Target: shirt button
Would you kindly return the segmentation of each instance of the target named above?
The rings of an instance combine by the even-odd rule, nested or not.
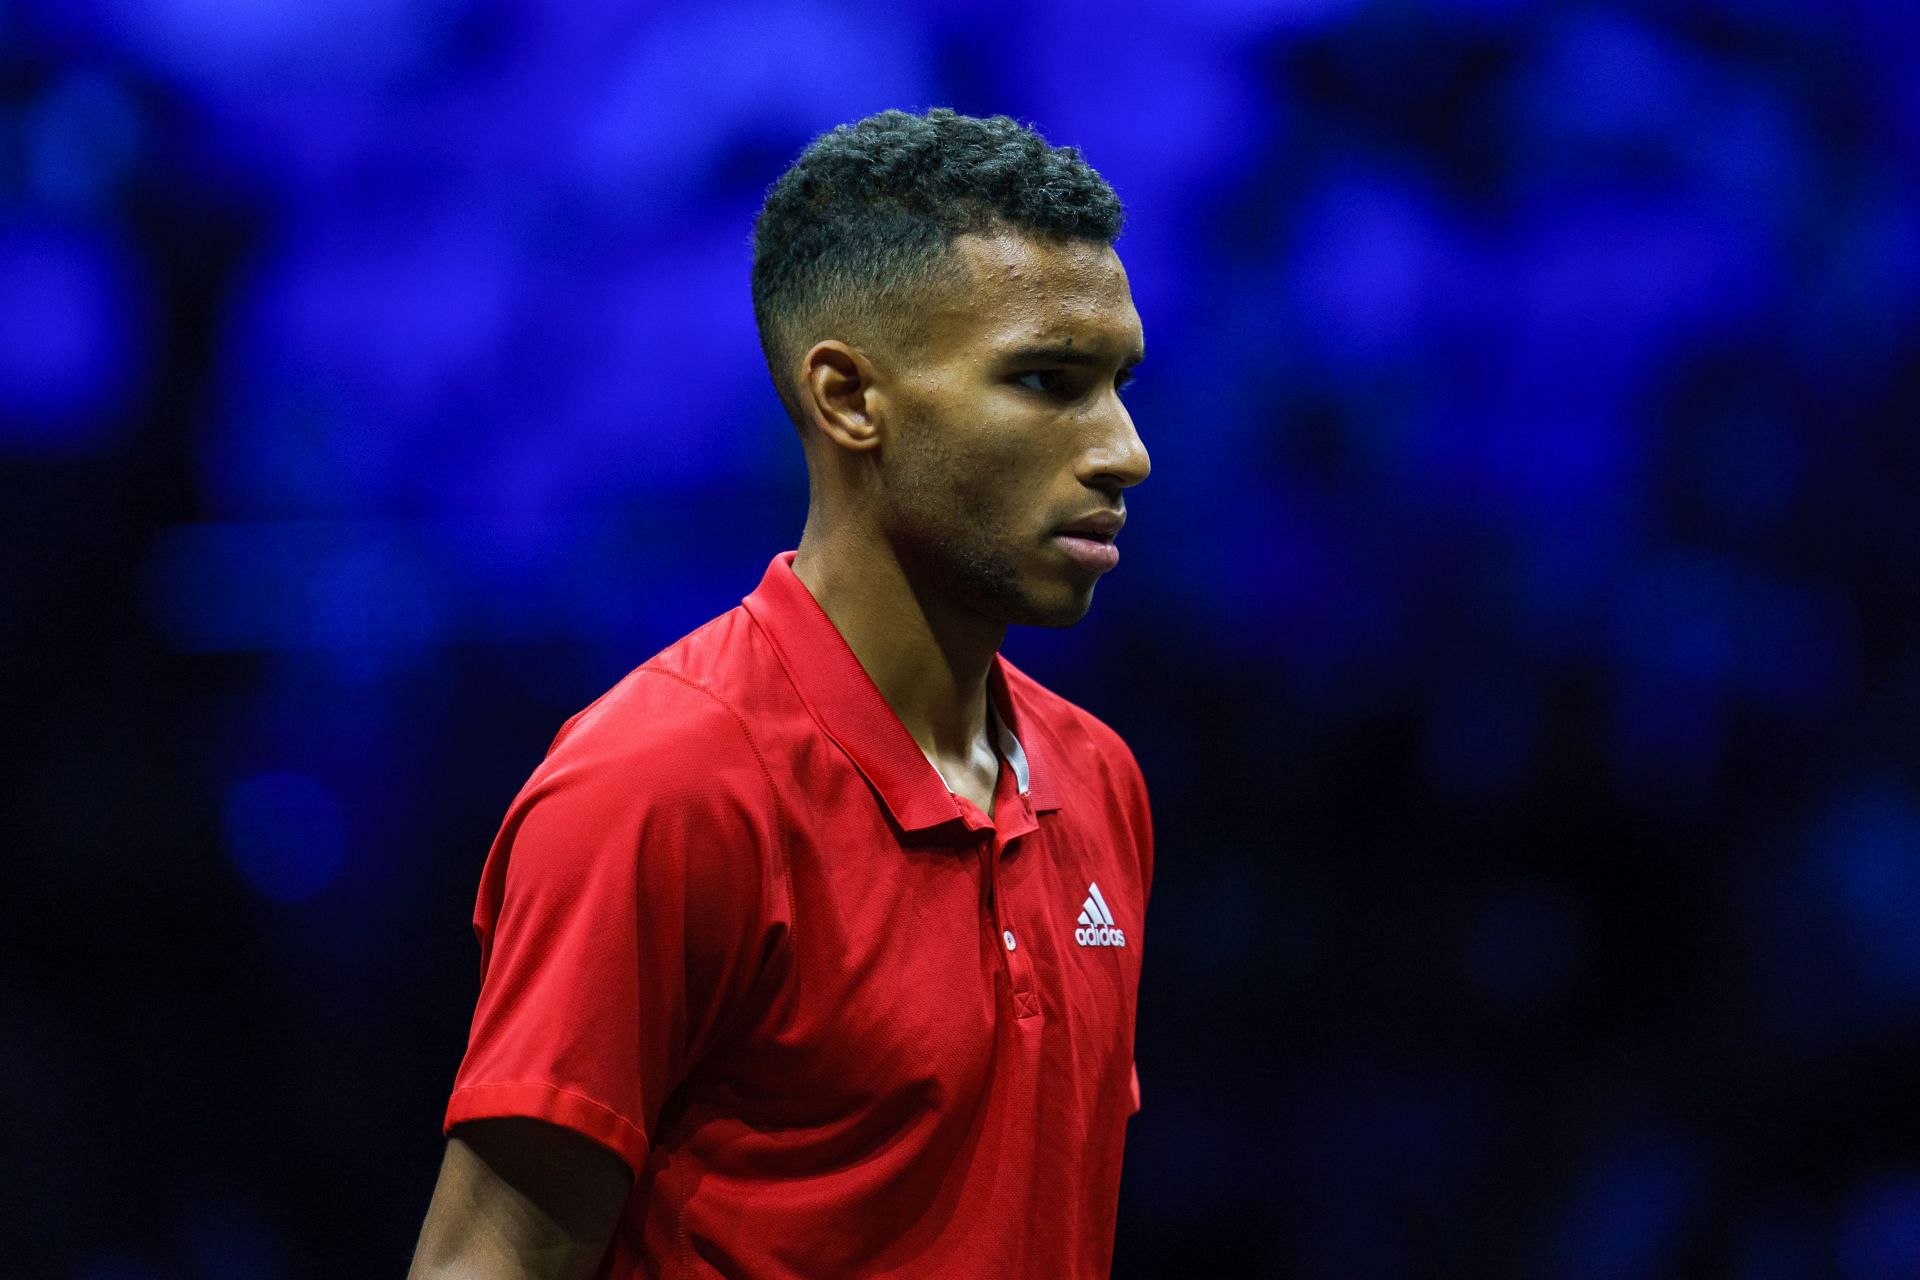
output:
[[[1016,941],[1015,936],[1011,930],[1003,930],[1003,940],[1007,950],[1011,952],[1016,949]]]

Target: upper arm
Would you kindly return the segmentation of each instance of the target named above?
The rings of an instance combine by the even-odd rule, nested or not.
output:
[[[657,676],[636,686],[642,694],[563,735],[510,808],[484,869],[474,922],[481,949],[481,989],[443,1126],[452,1137],[476,1122],[515,1117],[559,1127],[617,1157],[633,1177],[643,1171],[664,1102],[742,1010],[787,915],[771,782],[737,717],[710,695]]]
[[[461,1124],[450,1139],[409,1274],[409,1280],[456,1276],[469,1280],[583,1280],[593,1274],[604,1255],[628,1195],[633,1177],[624,1162],[609,1149],[566,1129],[531,1119],[503,1118]]]

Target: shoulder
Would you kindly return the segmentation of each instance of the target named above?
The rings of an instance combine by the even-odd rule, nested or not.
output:
[[[488,922],[515,913],[559,919],[599,911],[616,922],[643,908],[654,924],[683,918],[707,920],[716,947],[739,933],[715,922],[738,921],[746,929],[784,901],[785,835],[777,796],[751,731],[725,696],[656,657],[631,672],[562,725],[548,751],[511,804],[487,861],[475,914],[485,953]]]
[[[771,819],[774,797],[771,776],[754,733],[729,688],[741,665],[735,649],[749,641],[734,611],[715,619],[642,664],[560,726],[545,758],[528,783],[528,791],[583,787],[601,792],[625,809],[654,809],[664,804],[751,811],[762,821]]]
[[[740,650],[752,640],[741,610],[736,609],[711,621],[641,664],[593,701],[565,721],[557,733],[548,754],[661,758],[683,752],[709,761],[753,754],[753,734],[738,707],[735,687],[743,676]]]

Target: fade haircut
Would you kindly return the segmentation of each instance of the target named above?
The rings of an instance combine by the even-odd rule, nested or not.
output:
[[[935,107],[921,116],[890,109],[819,135],[770,188],[753,230],[752,297],[760,341],[782,403],[797,426],[805,426],[792,366],[814,343],[833,336],[857,345],[885,342],[895,351],[914,352],[922,336],[918,313],[927,288],[953,273],[950,246],[959,234],[1007,229],[1041,237],[1112,244],[1125,217],[1119,198],[1073,147],[1053,147],[1035,131],[1004,115],[978,119]]]

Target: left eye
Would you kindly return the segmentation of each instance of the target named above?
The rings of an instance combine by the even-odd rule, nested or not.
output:
[[[1041,394],[1074,399],[1090,388],[1083,375],[1059,370],[1037,370],[1017,375],[1013,380],[1016,384]],[[1115,377],[1114,388],[1116,392],[1124,392],[1133,381],[1132,373],[1124,370]]]

